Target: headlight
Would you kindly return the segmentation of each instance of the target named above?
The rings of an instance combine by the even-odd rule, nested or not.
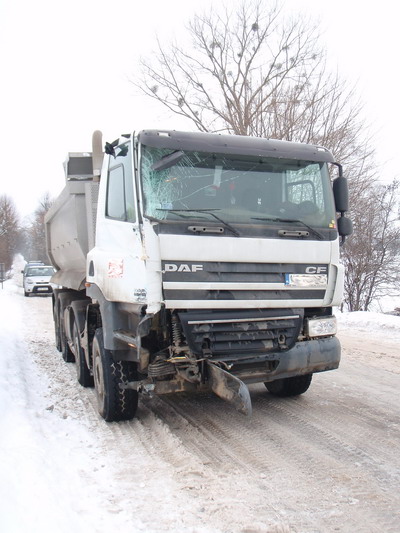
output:
[[[331,317],[322,318],[308,319],[306,326],[306,332],[309,337],[330,336],[337,334],[337,324],[336,317]]]

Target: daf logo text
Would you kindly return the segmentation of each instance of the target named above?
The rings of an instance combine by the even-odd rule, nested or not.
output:
[[[183,263],[179,265],[171,263],[167,263],[166,265],[165,263],[165,272],[194,272],[203,271],[203,265],[201,264],[191,264],[193,265],[183,264]]]

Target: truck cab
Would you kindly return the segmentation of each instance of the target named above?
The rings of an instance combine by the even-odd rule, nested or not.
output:
[[[64,287],[55,297],[55,319],[61,338],[60,344],[76,358],[81,348],[88,375],[94,379],[101,413],[106,420],[130,418],[136,407],[126,415],[120,412],[128,397],[135,407],[139,392],[159,394],[209,389],[235,405],[238,410],[248,415],[252,408],[247,384],[263,382],[270,393],[282,396],[306,392],[314,373],[338,368],[341,354],[332,307],[341,304],[344,271],[339,259],[339,241],[352,231],[348,220],[344,216],[347,209],[347,184],[331,153],[323,147],[239,136],[169,131],[144,130],[106,145],[101,177],[81,178],[88,222],[95,215],[95,227],[82,223],[82,212],[75,214],[76,235],[83,232],[86,242],[80,262],[76,248],[51,246],[57,242],[57,212],[72,215],[65,205],[68,193],[47,217],[49,255],[59,270],[54,280]],[[117,387],[124,400],[109,402]],[[79,201],[77,183],[69,183],[75,190],[75,205]],[[99,186],[93,207],[93,185]]]

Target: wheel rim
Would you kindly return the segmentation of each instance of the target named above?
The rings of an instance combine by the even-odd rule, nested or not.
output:
[[[93,366],[94,366],[93,370],[94,378],[96,393],[98,398],[99,404],[103,406],[105,393],[104,390],[104,377],[101,358],[98,347],[95,342],[93,348]]]

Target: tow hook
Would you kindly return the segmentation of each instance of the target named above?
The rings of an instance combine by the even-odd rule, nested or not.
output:
[[[212,390],[216,395],[234,405],[235,408],[241,413],[247,416],[251,416],[252,412],[252,407],[250,395],[248,388],[240,379],[213,363],[207,360],[208,374],[210,386]]]

